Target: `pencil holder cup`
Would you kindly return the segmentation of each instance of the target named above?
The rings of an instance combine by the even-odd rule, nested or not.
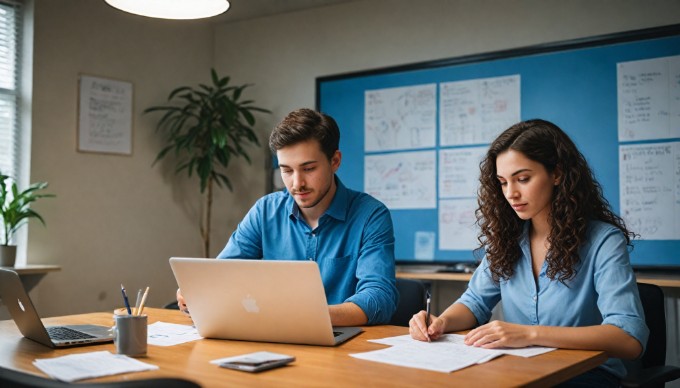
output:
[[[134,357],[143,356],[147,353],[147,315],[136,316],[127,314],[123,315],[115,314],[113,332],[116,353]]]

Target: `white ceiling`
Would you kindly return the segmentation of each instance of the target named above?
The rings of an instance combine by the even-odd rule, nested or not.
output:
[[[213,22],[218,23],[230,22],[249,19],[312,8],[320,7],[358,0],[230,0],[230,8],[224,13],[209,19]]]

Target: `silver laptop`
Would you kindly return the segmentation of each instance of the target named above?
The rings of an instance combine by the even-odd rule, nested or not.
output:
[[[342,343],[363,331],[358,327],[332,327],[323,285],[317,263],[310,261],[292,261],[266,260],[170,258],[170,264],[198,332],[202,337],[209,338],[332,346]]]
[[[106,342],[111,342],[113,338],[110,327],[95,325],[84,325],[44,326],[17,273],[10,270],[0,269],[0,298],[8,310],[23,336],[50,347],[66,347]]]

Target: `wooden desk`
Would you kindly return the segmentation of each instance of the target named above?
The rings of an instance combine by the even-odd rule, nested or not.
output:
[[[408,329],[404,327],[388,326],[365,327],[365,332],[338,347],[327,347],[219,340],[201,340],[170,347],[149,346],[148,355],[140,360],[159,366],[160,370],[114,376],[98,379],[102,381],[136,379],[156,377],[182,377],[192,379],[206,387],[241,386],[275,387],[288,386],[381,386],[387,387],[442,386],[551,386],[598,366],[606,360],[605,353],[596,351],[559,350],[528,359],[506,355],[488,362],[448,374],[417,369],[401,367],[356,359],[347,354],[380,349],[386,346],[367,342],[366,340],[406,334]],[[105,350],[115,352],[114,344],[108,344],[57,350],[51,349],[22,337],[13,321],[0,321],[0,365],[36,374],[43,375],[32,363],[33,359],[55,357],[69,354]],[[256,351],[264,350],[294,355],[298,360],[288,366],[256,374],[224,369],[208,363],[211,360]],[[86,314],[44,319],[46,324],[89,323],[112,325],[112,313],[92,313]],[[149,309],[145,310],[149,315],[149,323],[160,321],[185,324],[192,322],[177,310]]]

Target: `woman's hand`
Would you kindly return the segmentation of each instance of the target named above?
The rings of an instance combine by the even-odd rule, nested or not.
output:
[[[430,315],[430,326],[426,328],[426,311],[421,311],[414,315],[409,322],[409,331],[412,338],[422,341],[429,341],[438,339],[443,334],[445,325],[443,319]]]
[[[182,312],[188,316],[190,316],[188,308],[179,288],[178,289],[176,293],[177,303],[180,310]]]
[[[534,326],[522,325],[499,321],[493,321],[478,327],[470,331],[465,337],[465,344],[472,346],[481,347],[490,349],[504,347],[519,348],[534,345],[533,341],[535,337]]]

